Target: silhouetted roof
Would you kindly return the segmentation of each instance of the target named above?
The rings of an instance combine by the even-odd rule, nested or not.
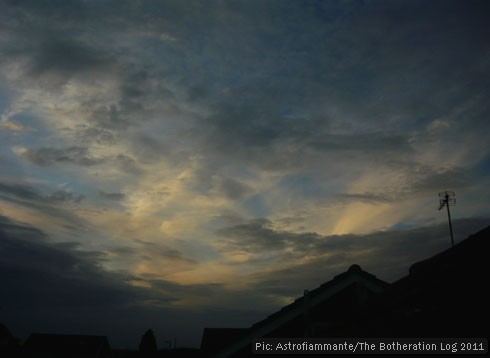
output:
[[[0,323],[0,343],[4,340],[13,336],[11,334],[10,332],[5,325]]]
[[[105,336],[77,335],[45,334],[34,333],[29,336],[23,347],[23,353],[29,357],[48,356],[54,358],[63,357],[82,358],[89,357],[98,358],[110,356],[110,349],[108,341]]]
[[[304,312],[305,299],[310,307],[320,304],[356,282],[360,283],[372,291],[381,293],[371,297],[366,305],[358,312],[357,324],[360,332],[367,332],[366,337],[386,336],[403,337],[438,336],[442,337],[469,336],[483,336],[488,328],[490,295],[488,291],[490,240],[490,226],[448,249],[425,260],[415,263],[410,267],[409,274],[391,285],[362,270],[359,265],[352,265],[348,270],[310,292],[306,291],[304,296],[246,329],[205,329],[203,333],[203,344],[211,334],[215,345],[217,356],[231,355],[241,350],[255,338],[264,337],[278,327]],[[230,339],[222,339],[229,334]]]
[[[393,337],[448,336],[482,336],[488,329],[490,295],[488,291],[489,271],[490,227],[487,227],[450,248],[427,259],[417,262],[410,267],[408,275],[395,282],[383,293],[377,297],[366,310],[364,320],[365,330],[373,336],[385,336],[390,333]]]
[[[332,280],[322,284],[321,286],[311,291],[306,290],[305,292],[308,296],[309,301],[314,303],[316,298],[319,298],[318,303],[330,297],[349,285],[355,282],[361,282],[366,285],[369,285],[372,290],[378,292],[384,291],[390,284],[363,270],[356,264],[352,264],[347,271],[336,276]],[[265,319],[254,324],[250,329],[256,329],[264,326],[288,312],[303,308],[305,297],[304,295],[298,298],[292,303],[282,308],[278,311],[270,315]]]
[[[228,344],[232,343],[241,337],[249,329],[245,328],[204,328],[201,343],[200,349],[204,352],[212,352],[217,350],[215,349],[222,347],[224,342]]]
[[[307,299],[310,307],[314,307],[321,304],[338,293],[355,284],[360,284],[364,286],[369,290],[378,293],[383,292],[389,285],[388,283],[379,279],[375,276],[361,269],[359,265],[353,264],[347,271],[336,276],[330,281],[311,291],[305,290],[305,295],[297,299],[292,303],[282,308],[278,311],[270,315],[265,319],[254,324],[249,329],[218,329],[214,331],[208,331],[208,328],[204,328],[202,344],[204,343],[208,349],[213,348],[228,348],[230,353],[238,350],[242,348],[255,338],[263,337],[284,324],[303,314],[305,305],[304,301]],[[213,341],[217,343],[212,346],[208,343],[206,335],[213,335]],[[224,337],[228,335],[234,339],[225,339]],[[223,350],[223,356],[228,355]],[[200,347],[204,349],[203,345]]]
[[[410,275],[417,275],[419,272],[425,274],[429,272],[442,274],[447,271],[462,272],[466,272],[469,270],[487,267],[490,245],[490,225],[488,227],[470,236],[464,240],[450,248],[425,260],[413,264],[410,269]]]
[[[12,344],[15,340],[15,338],[7,328],[5,325],[0,323],[0,347],[2,346],[6,346]]]

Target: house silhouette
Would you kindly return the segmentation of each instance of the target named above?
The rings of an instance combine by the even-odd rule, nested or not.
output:
[[[0,357],[12,357],[16,356],[20,351],[20,345],[18,339],[15,338],[7,328],[6,326],[0,323]]]
[[[489,304],[488,281],[488,263],[490,232],[490,226],[452,247],[428,259],[415,263],[410,267],[408,275],[391,284],[383,281],[363,270],[357,265],[353,265],[345,272],[310,292],[306,290],[303,296],[248,328],[204,328],[200,349],[206,356],[217,357],[239,357],[252,355],[252,343],[257,338],[350,337],[417,337],[445,338],[458,337],[484,337],[488,329],[488,308]]]
[[[46,334],[33,333],[28,338],[24,344],[22,350],[22,357],[29,358],[112,358],[112,353],[107,338],[104,336],[80,335]]]

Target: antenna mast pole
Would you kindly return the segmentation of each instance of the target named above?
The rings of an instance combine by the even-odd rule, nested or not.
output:
[[[448,217],[450,233],[452,246],[454,246],[454,242],[452,226],[450,212],[449,205],[453,206],[456,204],[455,193],[452,191],[445,191],[443,192],[439,192],[440,202],[440,206],[438,210],[441,210],[445,205],[447,208]]]

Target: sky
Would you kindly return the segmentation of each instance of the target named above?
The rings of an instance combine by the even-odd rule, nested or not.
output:
[[[178,346],[199,347],[203,327],[248,327],[302,295],[303,289],[313,289],[356,264],[389,283],[407,275],[410,265],[450,247],[447,212],[440,210],[438,193],[447,189],[456,193],[456,206],[450,207],[456,243],[490,224],[490,147],[488,137],[490,130],[490,7],[488,1],[408,1],[214,0],[208,1],[0,0],[0,320],[22,341],[32,332],[107,335],[112,347],[136,348],[143,333],[152,327],[160,347],[175,339]]]

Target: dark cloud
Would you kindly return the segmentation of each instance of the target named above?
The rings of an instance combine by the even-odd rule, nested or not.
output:
[[[320,151],[333,153],[342,152],[355,152],[362,156],[377,155],[379,156],[383,153],[398,158],[411,152],[410,146],[408,142],[408,138],[401,135],[395,135],[387,133],[377,132],[365,134],[333,135],[328,134],[324,135],[314,136],[310,139],[309,145]]]
[[[447,113],[447,103],[458,103],[488,88],[482,81],[486,66],[477,65],[488,46],[484,40],[485,23],[480,11],[486,6],[478,2],[469,5],[433,3],[430,7],[416,1],[409,4],[363,4],[355,2],[339,5],[319,5],[285,2],[279,7],[258,2],[204,7],[196,3],[133,4],[121,3],[116,10],[107,4],[70,4],[49,12],[36,6],[16,4],[15,11],[42,19],[36,26],[50,28],[50,18],[69,19],[55,26],[65,28],[70,36],[44,36],[47,30],[28,42],[37,44],[33,59],[37,73],[50,70],[49,63],[60,72],[75,72],[103,65],[107,52],[119,54],[122,78],[115,103],[106,104],[87,102],[89,131],[79,134],[107,144],[115,140],[113,131],[124,130],[155,114],[152,109],[159,98],[178,99],[177,91],[168,89],[170,81],[189,93],[189,98],[211,109],[187,139],[201,144],[199,151],[207,157],[219,157],[269,169],[290,169],[316,165],[323,160],[333,161],[337,158],[353,162],[371,160],[384,161],[399,155],[413,159],[413,148],[409,141],[410,132]],[[118,35],[126,11],[137,14],[124,22],[126,41],[100,44],[94,38],[100,31],[101,21]],[[169,156],[179,162],[186,157],[181,151],[158,145],[153,153],[142,144],[134,147],[138,156],[157,159]],[[184,14],[190,26],[183,26],[180,18],[169,14]],[[147,58],[162,58],[157,64]],[[132,36],[139,39],[138,44],[131,42]],[[17,24],[14,33],[25,26]],[[63,51],[67,56],[56,56]]]
[[[41,166],[46,166],[51,165],[54,163],[67,163],[85,166],[92,166],[101,163],[101,160],[90,156],[88,153],[88,148],[84,147],[76,147],[60,148],[44,147],[46,148],[32,149],[27,149],[20,155],[32,163]]]
[[[223,193],[229,198],[235,200],[241,199],[246,195],[252,191],[248,186],[244,184],[239,181],[232,178],[223,178],[220,184],[220,188]]]
[[[294,224],[299,224],[304,222],[305,220],[305,218],[301,216],[288,216],[290,217],[286,217],[278,219],[276,221],[281,224],[287,226]]]
[[[489,88],[490,48],[489,1],[342,1],[242,1],[205,3],[197,1],[109,1],[26,1],[0,1],[0,104],[5,116],[30,117],[17,122],[33,130],[6,136],[0,161],[9,160],[10,147],[29,147],[21,156],[35,167],[19,162],[17,174],[47,181],[53,168],[69,182],[71,168],[106,170],[132,175],[135,183],[147,181],[136,178],[163,164],[180,173],[190,173],[183,188],[209,197],[218,193],[245,205],[251,215],[266,216],[276,208],[265,192],[253,193],[255,179],[272,170],[278,191],[287,194],[290,202],[316,204],[329,200],[332,206],[350,202],[391,203],[410,197],[418,199],[443,189],[477,191],[488,176]],[[406,274],[405,264],[446,247],[448,239],[445,225],[403,230],[395,229],[364,235],[325,236],[299,231],[304,220],[301,214],[272,222],[265,219],[247,221],[232,212],[244,212],[242,207],[228,210],[212,224],[227,226],[218,232],[222,253],[241,251],[255,257],[244,263],[266,269],[249,277],[257,289],[232,293],[219,284],[182,285],[160,278],[108,273],[101,266],[110,256],[100,252],[84,253],[79,245],[50,243],[43,231],[5,219],[1,222],[3,250],[11,251],[17,263],[2,255],[0,275],[8,274],[2,294],[27,326],[35,322],[53,322],[52,329],[91,319],[108,329],[100,334],[136,330],[139,337],[151,321],[173,333],[192,329],[200,337],[197,320],[234,325],[233,317],[252,317],[250,309],[235,313],[216,307],[200,314],[165,309],[185,297],[228,297],[230,304],[266,307],[273,297],[301,294],[303,286],[315,287],[355,263],[387,280]],[[1,182],[0,199],[24,205],[82,227],[82,221],[65,208],[83,204],[83,194],[64,190],[41,190],[34,186]],[[199,264],[184,251],[143,241],[132,247],[116,247],[106,251],[124,259],[151,259],[154,252],[163,263]],[[348,192],[352,180],[379,172],[397,175],[397,188],[381,182],[358,192]],[[479,229],[488,220],[454,220],[458,235]],[[97,187],[112,188],[98,193],[98,198],[127,204],[116,187],[97,182]],[[485,214],[484,189],[474,210]],[[126,148],[113,155],[101,154],[107,146]],[[46,145],[59,131],[61,144],[57,148]],[[39,304],[29,302],[29,295],[40,295]],[[66,114],[62,130],[56,119]],[[127,284],[132,280],[141,284],[140,289]],[[126,174],[118,184],[125,188]],[[302,264],[287,264],[303,258]],[[280,260],[282,270],[273,268]],[[441,165],[427,165],[439,159]],[[147,192],[149,196],[168,194]],[[93,325],[84,327],[92,334]]]
[[[34,210],[43,215],[48,215],[55,222],[62,223],[62,228],[72,230],[72,235],[77,236],[81,233],[87,234],[93,232],[93,228],[77,215],[74,211],[83,206],[83,201],[86,197],[83,194],[63,189],[52,190],[52,189],[19,182],[15,183],[0,181],[0,201],[4,201],[13,203],[29,210]],[[67,210],[69,208],[74,210]]]
[[[137,242],[143,249],[142,253],[144,258],[153,259],[156,257],[163,260],[163,262],[169,261],[179,261],[194,264],[197,262],[191,258],[187,257],[185,253],[181,251],[167,246],[161,243],[150,242],[144,240],[136,239],[135,242]]]
[[[105,158],[106,162],[113,164],[114,164],[123,172],[131,174],[139,174],[143,173],[137,162],[131,157],[127,155],[123,154],[119,154],[111,158]]]
[[[361,202],[373,204],[382,203],[393,203],[400,200],[410,198],[427,196],[449,188],[453,190],[458,190],[470,188],[478,184],[470,180],[470,176],[468,171],[459,167],[443,167],[435,168],[423,165],[408,163],[398,164],[397,172],[405,171],[405,180],[400,182],[398,187],[387,188],[380,183],[381,190],[377,191],[368,191],[360,193],[343,193],[335,194],[333,198],[324,199],[323,203],[336,204],[341,204],[353,202]]]
[[[316,233],[296,233],[283,230],[273,230],[271,221],[264,219],[256,219],[244,224],[235,225],[219,230],[218,234],[223,238],[224,251],[239,251],[257,254],[264,252],[273,252],[277,258],[283,259],[288,258],[303,258],[308,256],[313,262],[322,261],[329,262],[333,273],[338,268],[334,266],[347,260],[360,260],[352,263],[366,263],[374,266],[392,279],[396,278],[383,265],[398,270],[414,260],[421,259],[422,254],[432,254],[443,249],[448,242],[447,224],[441,224],[419,228],[400,230],[395,229],[361,235],[352,234],[336,236],[323,236]],[[459,219],[454,221],[454,227],[458,227],[456,236],[460,240],[486,226],[489,222],[488,218],[477,218],[473,219]],[[324,267],[323,263],[317,267]]]
[[[127,154],[119,154],[112,156],[95,157],[89,154],[89,149],[86,147],[71,147],[63,148],[43,147],[45,148],[34,149],[26,148],[21,154],[22,157],[33,164],[43,167],[55,164],[70,164],[85,167],[100,165],[111,165],[126,173],[137,174],[141,173],[141,169],[135,160]]]
[[[328,115],[318,116],[313,113],[298,117],[290,117],[269,109],[270,103],[263,109],[259,104],[247,105],[227,104],[219,107],[213,115],[207,118],[208,126],[202,134],[202,146],[214,157],[223,158],[228,161],[236,160],[261,169],[272,170],[300,170],[317,167],[326,162],[333,166],[343,162],[378,165],[392,161],[412,160],[416,154],[407,134],[381,131],[377,128],[368,128],[364,131],[348,133],[332,133],[333,123],[342,119],[331,119]],[[365,118],[360,112],[351,125],[355,127]],[[279,107],[287,105],[278,103]]]
[[[6,217],[2,217],[0,222],[1,246],[2,257],[0,261],[2,268],[2,305],[6,308],[60,306],[97,306],[102,307],[114,304],[125,304],[125,295],[130,291],[130,287],[125,287],[121,278],[107,274],[100,268],[99,262],[105,255],[100,252],[85,252],[80,250],[76,244],[60,244],[50,243],[47,239],[47,235],[35,228],[12,221]]]
[[[379,203],[388,203],[396,200],[391,196],[387,194],[365,193],[360,193],[352,194],[342,193],[337,195],[336,193],[335,198],[341,202],[356,202]]]
[[[281,127],[275,124],[280,124],[280,121],[274,118],[274,113],[267,113],[267,108],[263,109],[255,106],[237,105],[231,105],[223,104],[212,116],[207,119],[213,131],[212,136],[213,141],[217,140],[223,143],[227,147],[245,146],[260,147],[269,146],[280,134]]]
[[[120,130],[125,129],[129,126],[128,120],[124,119],[120,109],[113,105],[106,107],[101,107],[94,109],[91,108],[93,104],[86,104],[87,110],[91,112],[91,114],[89,117],[89,122],[93,124],[97,128],[112,130]]]
[[[449,231],[446,223],[429,226],[402,230],[392,230],[372,233],[365,235],[352,235],[330,236],[323,237],[316,241],[315,250],[316,255],[304,263],[287,265],[287,267],[270,271],[257,272],[250,277],[255,283],[256,289],[267,293],[279,293],[289,296],[299,296],[304,288],[311,289],[331,279],[339,273],[344,271],[353,264],[359,264],[362,268],[384,280],[392,282],[408,274],[409,267],[414,263],[436,254],[450,247]],[[464,239],[468,236],[490,225],[490,218],[454,219],[453,224],[455,231],[456,243]],[[264,241],[261,249],[268,249],[270,245]]]
[[[56,190],[46,194],[35,188],[26,184],[0,182],[0,198],[11,201],[21,203],[28,203],[48,206],[52,204],[63,203],[79,203],[86,197],[82,194],[60,189]]]
[[[177,153],[175,153],[175,149],[163,140],[157,138],[153,136],[147,135],[140,135],[133,138],[133,146],[132,150],[139,162],[148,163],[152,163],[160,161],[167,158],[174,159],[176,163],[182,163],[184,158]]]
[[[269,251],[282,251],[288,248],[301,249],[302,253],[308,252],[310,248],[314,247],[321,236],[315,233],[306,233],[298,234],[285,231],[277,231],[272,228],[272,222],[266,219],[255,219],[245,223],[225,228],[218,230],[217,234],[224,238],[223,242],[228,249],[253,253]]]
[[[120,201],[124,200],[125,196],[125,194],[123,193],[110,193],[102,191],[100,191],[99,190],[98,195],[100,198],[109,200]]]
[[[224,289],[222,284],[215,283],[207,284],[200,284],[180,285],[170,281],[158,279],[151,279],[151,275],[147,280],[151,285],[152,289],[159,293],[167,294],[170,293],[178,297],[198,297],[215,296],[223,293]]]
[[[229,317],[230,312],[225,308],[218,315],[212,310],[192,313],[178,308],[171,308],[170,304],[185,298],[213,295],[220,296],[224,295],[224,288],[218,284],[205,284],[183,285],[149,276],[142,279],[126,273],[116,273],[105,270],[101,265],[107,254],[101,251],[83,251],[78,243],[52,243],[43,231],[28,225],[14,221],[4,216],[0,216],[0,275],[2,283],[0,287],[0,303],[5,321],[16,334],[27,335],[33,331],[75,333],[103,334],[116,339],[110,344],[117,347],[132,347],[137,345],[139,336],[149,325],[161,330],[162,335],[170,331],[196,346],[200,343],[196,340],[204,326],[215,320],[225,321],[223,317]],[[182,319],[191,321],[198,326],[189,337],[189,330],[179,324]],[[142,281],[148,288],[130,286],[130,282]],[[134,342],[127,342],[129,334],[133,334]],[[167,251],[167,256],[176,255]]]
[[[23,12],[32,13],[41,18],[39,19],[44,19],[48,22],[54,20],[60,20],[65,19],[65,20],[77,18],[81,20],[85,19],[86,12],[87,8],[85,7],[83,2],[77,1],[60,1],[56,0],[51,3],[52,7],[48,6],[44,6],[36,1],[31,1],[31,0],[20,2],[13,0],[9,0],[2,2],[6,4],[6,9],[11,9],[11,11],[17,11],[17,15]]]
[[[80,2],[73,2],[50,6],[32,6],[27,2],[22,4],[15,2],[8,4],[2,4],[2,15],[3,27],[5,35],[2,42],[2,63],[21,63],[19,74],[33,85],[40,85],[46,90],[60,89],[68,80],[76,76],[84,76],[96,74],[100,74],[114,66],[115,62],[102,48],[93,42],[91,36],[85,36],[83,27],[88,25],[85,11],[86,7]]]
[[[170,103],[176,107],[178,101],[175,91],[164,79],[165,77],[159,73],[159,65],[139,62],[124,63],[124,72],[122,75],[120,87],[118,88],[119,96],[119,100],[118,105],[122,114],[129,115],[133,115],[139,122],[155,116],[161,119],[162,113],[155,114],[153,110],[155,103],[163,102]]]
[[[47,198],[55,202],[70,202],[79,203],[86,197],[82,194],[74,194],[74,193],[63,190],[57,190],[49,195]]]
[[[5,196],[15,197],[22,200],[38,200],[36,201],[42,200],[42,196],[32,188],[28,186],[22,184],[6,183],[0,183],[0,193]]]
[[[117,138],[117,134],[110,130],[93,126],[83,125],[79,125],[74,131],[73,135],[75,140],[76,140],[81,144],[85,144],[93,142],[104,145],[112,145],[116,142]]]
[[[69,76],[77,73],[81,73],[102,67],[105,63],[100,56],[100,51],[97,51],[74,40],[60,39],[60,36],[53,33],[45,35],[45,39],[35,51],[30,51],[26,54],[30,59],[29,74],[35,76],[41,76],[47,73],[56,72],[65,76]]]
[[[264,60],[254,60],[253,87],[243,79],[236,80],[240,85],[233,86],[207,119],[208,128],[206,146],[211,153],[228,153],[234,159],[265,168],[292,168],[299,169],[307,163],[318,164],[322,155],[324,160],[339,160],[355,162],[359,160],[374,160],[378,163],[402,157],[412,160],[415,155],[410,139],[413,130],[429,124],[431,120],[447,114],[448,108],[486,90],[481,85],[482,67],[476,63],[489,48],[480,33],[474,42],[470,34],[483,26],[483,16],[477,15],[477,23],[467,23],[483,4],[460,5],[435,3],[428,7],[416,1],[405,6],[384,3],[346,6],[342,11],[324,12],[303,9],[287,14],[280,13],[281,26],[266,28],[265,35],[272,31],[285,31],[276,35],[279,42],[273,46],[274,51],[266,52]],[[283,25],[294,18],[299,13],[318,25],[319,30],[308,32],[308,42],[297,33],[285,30]],[[327,15],[333,17],[339,16],[342,20],[331,36],[322,36],[329,26],[324,20]],[[300,56],[286,51],[302,47],[306,55]],[[296,6],[289,4],[280,10],[264,7],[266,14]],[[436,13],[441,5],[444,13],[452,14],[448,19]],[[313,110],[324,102],[322,115]],[[258,42],[256,50],[267,48],[266,43]],[[465,15],[465,26],[455,19]],[[282,77],[281,70],[288,70],[287,80]],[[280,61],[279,57],[288,58],[287,66]],[[458,40],[456,44],[450,33],[457,35]],[[469,83],[459,86],[463,79],[468,79]],[[438,27],[436,31],[427,31],[434,26]],[[314,42],[317,48],[306,47]],[[233,53],[243,54],[243,49]]]
[[[9,235],[15,236],[19,235],[27,240],[45,239],[46,235],[40,230],[36,228],[20,224],[13,221],[7,217],[3,216],[0,216],[0,221],[2,237]],[[3,257],[4,259],[7,257]]]
[[[426,193],[439,191],[446,188],[451,188],[454,190],[465,188],[473,184],[469,175],[468,171],[460,167],[454,167],[428,168],[424,166],[421,166],[416,168],[413,172],[412,180],[408,184],[410,191],[414,193]]]

